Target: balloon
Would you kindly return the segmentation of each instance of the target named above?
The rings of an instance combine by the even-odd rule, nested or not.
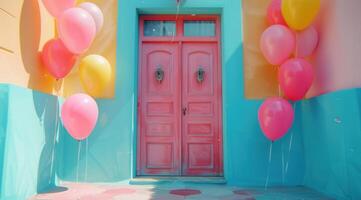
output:
[[[80,141],[86,139],[90,135],[96,124],[98,116],[98,107],[96,102],[93,98],[88,95],[80,93],[73,95],[67,99],[64,103],[62,107],[61,116],[64,126],[70,135],[75,139]]]
[[[280,86],[284,93],[285,97],[289,99],[294,101],[301,100],[306,94],[312,85],[313,79],[314,78],[313,71],[311,64],[303,59],[298,58],[294,59],[291,59],[285,62],[280,68],[278,76]]]
[[[293,29],[298,30],[302,30],[308,27],[314,20],[317,15],[320,8],[320,0],[283,0],[282,3],[282,13],[285,20],[289,26]]]
[[[285,26],[281,25],[273,25],[264,31],[264,32],[261,37],[261,42],[260,47],[263,54],[267,60],[267,61],[273,65],[279,65],[281,64],[290,57],[295,48],[295,38],[294,33]]]
[[[43,0],[43,3],[44,5],[51,15],[57,18],[60,17],[60,16],[65,10],[75,6],[76,0]]]
[[[80,3],[79,7],[85,10],[93,17],[96,27],[97,32],[99,32],[101,29],[103,25],[104,19],[103,14],[101,10],[96,4],[88,2],[86,2],[81,4]]]
[[[258,119],[262,130],[266,137],[271,141],[275,141],[283,137],[291,127],[294,119],[294,111],[291,104],[287,101],[283,99],[278,97],[266,99],[259,109],[258,114]]]
[[[112,76],[112,71],[111,66],[107,59],[99,55],[89,55],[82,59],[79,66],[80,70],[80,78],[83,86],[86,92],[93,96],[100,96],[104,93],[104,89],[108,86]]]
[[[92,17],[88,12],[83,9],[79,8],[70,8],[63,13],[59,19],[58,22],[59,37],[64,43],[67,48],[72,52],[76,54],[80,54],[85,52],[90,46],[95,37],[96,33],[96,26],[94,21]]]
[[[47,42],[44,46],[41,55],[42,60],[45,67],[50,74],[57,79],[59,79],[65,77],[72,69],[76,61],[76,55],[75,55],[68,50],[60,39],[52,39]]]
[[[281,9],[282,0],[272,0],[268,7],[267,14],[267,19],[270,25],[278,24],[283,25],[287,25],[283,17]]]
[[[296,33],[296,48],[295,53],[296,57],[301,58],[303,58],[312,55],[318,44],[318,39],[319,41],[318,35],[318,31],[317,33],[316,29],[312,26],[303,31],[299,32]]]

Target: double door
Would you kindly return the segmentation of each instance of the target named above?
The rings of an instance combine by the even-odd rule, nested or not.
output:
[[[221,75],[219,63],[219,51],[217,42],[173,42],[146,42],[141,44],[140,59],[139,92],[138,144],[137,175],[195,176],[221,176],[223,172],[222,165],[221,102]]]

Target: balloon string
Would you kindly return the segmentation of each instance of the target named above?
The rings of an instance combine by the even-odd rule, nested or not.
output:
[[[176,18],[176,22],[178,19],[178,18],[180,10],[180,1],[177,1],[177,5]],[[176,32],[177,29],[175,29],[173,33],[172,39],[172,43],[175,39],[175,37],[177,33]]]
[[[81,146],[81,141],[78,141],[78,150],[77,165],[76,180],[77,184],[79,181],[79,170],[80,162],[79,164],[80,160],[80,156]]]
[[[282,94],[281,90],[281,86],[279,82],[278,83],[278,89],[277,87],[278,91],[278,97],[281,97],[282,96],[281,92]],[[280,67],[277,67],[276,70],[279,71],[280,69]]]
[[[288,152],[288,158],[287,159],[285,171],[285,172],[287,176],[289,164],[290,155],[293,139],[293,130],[291,133],[289,145]]]
[[[86,140],[86,149],[85,154],[86,152],[85,159],[85,179],[84,177],[85,181],[87,181],[87,177],[88,167],[88,137]]]
[[[178,20],[178,18],[180,10],[180,4],[181,4],[179,0],[177,3],[177,9],[176,16],[176,20]]]
[[[272,157],[272,150],[273,140],[270,145],[269,153],[268,164],[267,174],[265,186],[265,190],[267,190],[269,182],[270,172],[270,168]]]
[[[295,58],[298,58],[298,35],[296,30],[295,35]]]
[[[279,83],[278,86],[278,96],[281,97],[281,88]]]
[[[282,139],[281,141],[281,152],[282,160],[281,158],[282,164],[282,182],[284,185],[285,181],[285,171],[284,158],[283,143]]]
[[[59,79],[56,79],[56,84],[55,82],[56,89],[55,93],[56,97],[55,112],[55,118],[54,131],[53,144],[51,160],[50,172],[49,179],[49,184],[51,183],[52,179],[54,164],[55,157],[55,153],[56,139],[58,134],[59,118],[59,104],[58,106],[59,98],[59,90],[58,86],[59,82]]]
[[[293,137],[294,133],[292,130],[291,133],[289,144],[288,153],[285,171],[286,175],[287,175],[289,164],[290,155],[293,141]],[[296,114],[295,103],[293,103],[293,109],[296,116]]]

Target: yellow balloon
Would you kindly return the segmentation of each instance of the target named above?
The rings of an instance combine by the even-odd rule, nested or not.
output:
[[[107,59],[99,55],[89,55],[82,59],[79,66],[81,83],[82,83],[83,87],[87,93],[94,97],[97,97],[103,95],[104,91],[109,84],[111,80],[112,75],[112,71],[111,66]]]
[[[314,20],[317,15],[320,8],[320,0],[282,0],[282,14],[290,28],[294,29],[295,30],[302,30],[308,27]]]

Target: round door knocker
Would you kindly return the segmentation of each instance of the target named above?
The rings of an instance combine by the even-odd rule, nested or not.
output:
[[[197,71],[196,73],[197,75],[197,79],[198,83],[202,83],[204,81],[204,77],[205,73],[204,69],[200,66]]]
[[[156,80],[160,83],[163,81],[164,77],[164,70],[163,70],[161,65],[159,65],[156,70],[155,72],[155,76]]]

